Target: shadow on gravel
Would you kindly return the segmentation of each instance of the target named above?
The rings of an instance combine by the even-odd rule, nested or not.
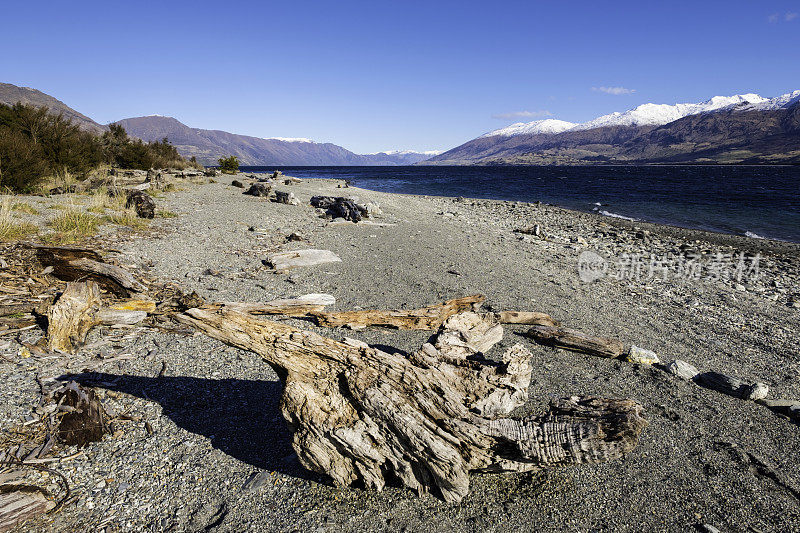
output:
[[[304,469],[299,463],[292,447],[290,435],[279,409],[279,402],[283,387],[281,382],[233,379],[207,379],[181,376],[173,377],[151,377],[94,373],[61,376],[62,381],[74,380],[82,385],[121,392],[159,403],[163,409],[163,414],[188,431],[210,439],[212,446],[238,460],[262,469],[276,471],[299,478],[317,480],[319,476]]]

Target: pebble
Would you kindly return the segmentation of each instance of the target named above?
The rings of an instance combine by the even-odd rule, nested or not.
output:
[[[666,371],[685,380],[691,380],[700,373],[694,366],[682,360],[676,359],[668,364],[666,367]]]

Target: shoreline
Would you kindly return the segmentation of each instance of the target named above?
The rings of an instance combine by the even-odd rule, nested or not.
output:
[[[120,434],[89,446],[83,456],[61,466],[76,488],[77,502],[40,528],[50,531],[89,529],[103,522],[123,529],[196,530],[214,524],[222,531],[486,531],[641,530],[684,531],[706,522],[724,530],[788,530],[800,527],[800,500],[718,444],[729,443],[761,458],[787,486],[800,486],[800,426],[759,406],[678,380],[658,369],[543,347],[522,336],[527,327],[507,326],[503,340],[489,357],[520,341],[533,353],[530,400],[519,415],[540,414],[551,399],[575,394],[634,399],[644,406],[648,425],[631,454],[613,463],[561,467],[520,475],[472,475],[470,493],[458,506],[391,487],[382,492],[336,487],[298,465],[279,406],[282,387],[276,374],[256,356],[195,333],[177,334],[150,328],[94,329],[87,350],[75,357],[35,360],[38,377],[93,370],[108,384],[95,389],[109,408],[141,417],[142,423],[124,425]],[[679,358],[699,367],[769,384],[771,398],[800,398],[800,358],[795,339],[800,327],[800,246],[622,220],[542,204],[387,193],[353,187],[337,188],[343,181],[307,179],[274,189],[295,193],[300,205],[280,204],[245,195],[230,182],[248,180],[241,174],[167,193],[155,202],[178,216],[156,220],[146,232],[115,229],[101,237],[113,258],[149,279],[176,283],[210,301],[262,301],[325,292],[337,298],[334,310],[417,308],[467,294],[484,293],[488,310],[543,311],[570,327],[655,351],[663,362]],[[696,252],[710,259],[716,254],[762,253],[761,279],[728,280],[606,276],[587,284],[579,276],[579,256],[588,250],[609,258],[649,253],[661,255]],[[2,360],[8,391],[0,404],[3,427],[22,420],[40,396],[30,359],[20,359],[18,341],[3,337],[10,363]],[[351,337],[403,353],[417,349],[430,333],[374,329],[356,331],[320,328],[304,320],[286,319],[287,323],[333,338]],[[308,201],[314,195],[351,196],[379,203],[382,212],[367,224],[324,220]],[[270,253],[307,248],[333,250],[343,261],[278,273],[261,263]],[[22,332],[19,341],[34,342],[41,331]],[[540,235],[524,232],[539,225]],[[295,232],[303,241],[287,240]]]

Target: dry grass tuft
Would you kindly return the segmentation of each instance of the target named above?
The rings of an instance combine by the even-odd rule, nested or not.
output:
[[[116,210],[123,210],[126,199],[124,195],[109,195],[107,187],[101,187],[92,191],[90,197],[89,204],[87,211],[104,215],[107,209]]]
[[[29,204],[22,202],[12,203],[11,208],[13,211],[17,211],[32,215],[37,215],[41,212],[34,207]]]
[[[100,218],[74,207],[64,208],[62,212],[48,222],[48,224],[54,231],[54,233],[46,236],[46,240],[55,243],[66,243],[75,242],[94,235],[102,221]]]
[[[149,220],[138,217],[134,209],[124,209],[119,212],[104,216],[102,221],[117,225],[127,226],[136,229],[143,229],[149,226]]]
[[[155,217],[162,218],[175,218],[179,216],[177,213],[167,210],[160,210],[155,213]]]
[[[16,222],[13,212],[13,207],[10,199],[4,199],[0,204],[0,241],[13,241],[22,239],[30,235],[37,233],[38,227],[34,224],[26,222]]]

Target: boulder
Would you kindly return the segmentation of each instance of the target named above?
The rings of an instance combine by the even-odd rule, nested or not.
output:
[[[156,205],[152,197],[145,192],[139,190],[136,190],[128,192],[125,206],[128,208],[134,208],[138,217],[150,219],[154,218]]]
[[[271,190],[271,186],[268,184],[257,182],[251,185],[249,189],[242,194],[250,195],[258,197],[269,197]]]

